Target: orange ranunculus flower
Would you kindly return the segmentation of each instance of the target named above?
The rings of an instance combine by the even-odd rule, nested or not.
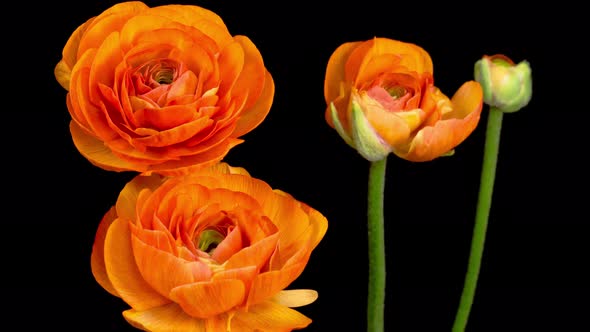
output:
[[[134,1],[117,4],[78,27],[68,40],[63,50],[63,57],[54,70],[59,83],[67,90],[67,106],[72,118],[70,129],[76,148],[92,163],[107,170],[122,171],[126,170],[167,175],[185,174],[192,168],[211,165],[221,160],[232,147],[242,142],[239,138],[259,125],[269,112],[274,97],[274,83],[264,64],[260,53],[250,39],[244,36],[232,36],[220,17],[207,9],[190,5],[167,5],[150,8],[141,2]]]
[[[474,130],[478,124],[482,107],[482,90],[480,84],[474,81],[465,82],[450,100],[433,83],[433,65],[429,54],[419,46],[385,38],[375,38],[370,40],[345,43],[336,49],[329,60],[325,78],[324,94],[327,104],[326,119],[331,127],[335,128],[342,138],[368,160],[373,161],[384,159],[390,152],[409,161],[428,161],[450,152]]]
[[[106,213],[97,231],[91,258],[92,271],[98,283],[109,292],[123,299],[132,308],[122,313],[128,322],[138,328],[150,331],[193,331],[197,332],[238,331],[289,331],[306,327],[312,320],[290,308],[308,304],[316,300],[317,292],[310,290],[283,290],[303,272],[312,251],[327,231],[327,220],[321,213],[281,191],[274,190],[262,181],[251,177],[244,169],[231,167],[224,163],[211,167],[183,175],[171,177],[137,175],[121,192],[115,206]]]

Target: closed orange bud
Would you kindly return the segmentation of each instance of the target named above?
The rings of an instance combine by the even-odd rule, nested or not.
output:
[[[350,146],[354,148],[367,160],[374,161],[382,159],[391,153],[410,161],[428,161],[452,152],[454,148],[468,137],[478,124],[482,107],[482,90],[480,84],[474,81],[468,81],[462,85],[452,98],[449,98],[433,85],[433,66],[429,54],[419,46],[386,38],[375,38],[370,40],[345,43],[336,49],[330,58],[327,66],[324,89],[325,99],[328,105],[326,112],[326,120]]]

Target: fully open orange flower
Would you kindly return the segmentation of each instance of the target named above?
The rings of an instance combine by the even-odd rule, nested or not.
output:
[[[433,65],[429,54],[417,45],[384,38],[375,38],[370,40],[345,43],[336,49],[329,60],[325,78],[324,94],[327,104],[326,119],[330,126],[336,129],[343,139],[368,160],[373,161],[382,159],[392,152],[402,158],[412,161],[428,161],[450,152],[472,132],[478,124],[482,107],[482,92],[480,84],[474,81],[465,82],[450,100],[446,95],[433,85]]]
[[[310,290],[283,290],[303,272],[312,252],[327,231],[327,220],[322,214],[284,192],[272,189],[263,181],[250,177],[244,169],[221,164],[186,175],[168,177],[139,175],[127,184],[121,192],[115,206],[106,213],[97,231],[92,253],[92,271],[98,283],[111,293],[123,299],[131,308],[123,313],[128,322],[140,329],[152,331],[208,331],[289,331],[306,327],[312,320],[290,308],[308,304],[316,300],[317,292]]]
[[[67,106],[72,118],[70,129],[76,147],[91,163],[108,170],[122,171],[127,170],[168,175],[185,173],[191,168],[211,165],[221,160],[231,148],[242,141],[239,137],[256,128],[269,112],[274,94],[274,83],[264,64],[260,52],[246,36],[232,36],[219,16],[204,8],[188,5],[167,5],[150,8],[141,2],[126,2],[117,4],[78,27],[68,40],[63,50],[63,57],[54,70],[59,83],[67,90]]]

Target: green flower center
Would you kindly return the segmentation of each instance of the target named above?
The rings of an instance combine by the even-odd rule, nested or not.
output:
[[[198,244],[198,249],[202,251],[207,253],[212,254],[215,249],[224,239],[224,235],[220,232],[216,230],[212,229],[208,229],[201,232],[199,237]]]
[[[395,99],[397,99],[405,95],[406,94],[406,90],[404,87],[398,86],[392,86],[394,87],[385,88],[385,89],[389,94],[389,95]]]

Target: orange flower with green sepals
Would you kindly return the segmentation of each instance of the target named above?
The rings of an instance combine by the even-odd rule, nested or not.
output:
[[[465,82],[450,99],[434,85],[432,60],[427,52],[417,45],[385,38],[374,38],[370,40],[345,43],[337,48],[330,58],[327,67],[324,88],[324,96],[328,106],[325,113],[327,121],[351,147],[355,148],[363,157],[371,161],[381,160],[391,153],[410,161],[428,161],[452,152],[454,148],[467,138],[478,124],[482,107],[482,90],[480,84],[474,81]]]

